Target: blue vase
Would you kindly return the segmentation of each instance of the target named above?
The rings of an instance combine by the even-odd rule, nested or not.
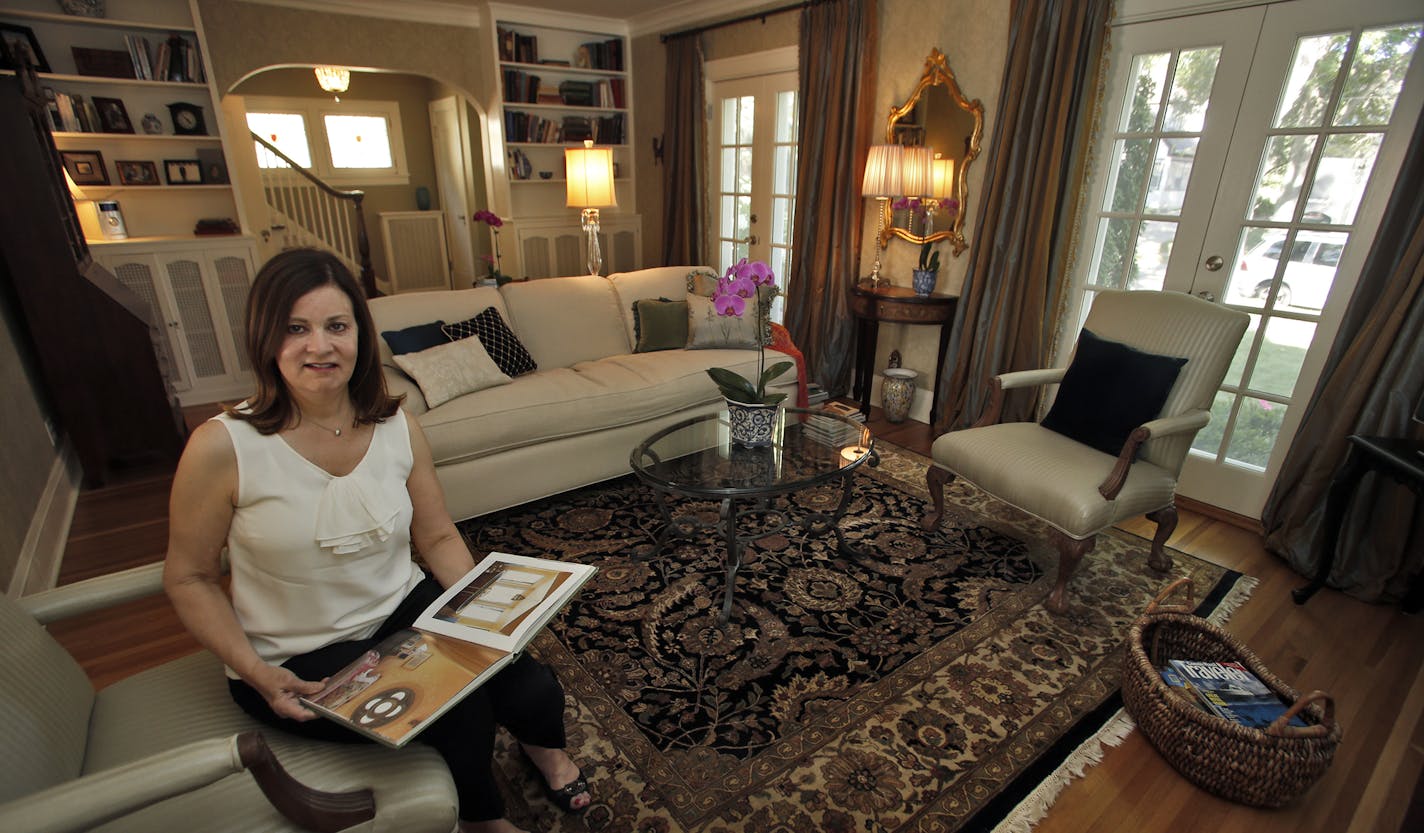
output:
[[[423,185],[416,188],[415,194],[417,209],[423,211],[429,210],[431,206],[431,195],[429,189]]]
[[[916,295],[923,297],[928,296],[933,292],[937,281],[937,271],[933,270],[922,270],[916,269],[912,271],[912,286]]]

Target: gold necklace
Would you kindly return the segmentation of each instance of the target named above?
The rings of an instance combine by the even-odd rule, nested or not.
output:
[[[318,427],[331,433],[336,437],[340,438],[343,434],[343,429],[339,428],[331,428],[313,419],[308,416],[304,416],[303,419]]]

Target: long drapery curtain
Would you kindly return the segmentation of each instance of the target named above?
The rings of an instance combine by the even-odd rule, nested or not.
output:
[[[1345,463],[1349,435],[1424,438],[1424,427],[1410,418],[1424,388],[1424,190],[1424,118],[1419,118],[1387,208],[1321,376],[1262,514],[1269,549],[1285,558],[1297,571],[1313,576],[1323,555],[1319,548],[1326,496],[1332,476]],[[1424,509],[1409,491],[1380,476],[1366,476],[1341,527],[1340,544],[1328,583],[1367,601],[1395,601],[1404,594],[1409,577],[1424,567]]]
[[[946,359],[953,366],[935,393],[941,405],[935,429],[942,431],[971,425],[987,406],[995,374],[1045,366],[1055,313],[1066,276],[1067,238],[1083,177],[1079,140],[1089,129],[1111,4],[1108,0],[1016,0],[1012,13],[1008,54],[978,212],[971,230],[970,258]],[[1005,420],[1025,420],[1033,417],[1037,392],[1016,393],[1006,401]]]
[[[796,207],[792,239],[793,260],[788,283],[786,327],[807,361],[809,374],[834,395],[848,389],[854,334],[847,307],[847,292],[859,269],[863,208],[860,179],[876,119],[874,111],[877,20],[876,0],[828,0],[802,10],[799,43],[799,134],[800,160],[796,183]]]
[[[699,265],[703,263],[703,214],[701,203],[704,191],[702,156],[703,136],[705,131],[703,61],[700,35],[690,35],[666,41],[665,131],[663,141],[663,204],[664,208],[662,258],[663,265]]]

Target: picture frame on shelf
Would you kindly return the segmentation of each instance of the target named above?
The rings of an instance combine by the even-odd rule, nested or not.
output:
[[[97,111],[104,132],[120,134],[134,134],[135,130],[122,99],[95,96],[91,99]]]
[[[0,68],[13,69],[29,66],[41,73],[50,73],[51,70],[33,30],[26,26],[8,23],[0,23]]]
[[[101,153],[96,150],[85,150],[81,151],[60,151],[61,160],[74,184],[81,187],[103,185],[109,185],[110,181]]]
[[[156,164],[155,162],[146,160],[116,160],[115,164],[119,183],[126,186],[157,186],[161,185]]]
[[[77,74],[85,76],[124,79],[133,79],[137,77],[131,56],[126,52],[119,50],[101,49],[73,46],[71,52],[73,56]]]
[[[203,185],[201,162],[197,159],[164,159],[165,175],[168,185]]]
[[[199,148],[197,153],[201,166],[203,184],[230,184],[230,179],[223,151],[219,148]]]

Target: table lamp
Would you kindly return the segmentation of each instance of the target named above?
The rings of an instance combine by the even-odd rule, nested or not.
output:
[[[932,163],[931,184],[929,195],[943,205],[945,201],[955,197],[954,182],[954,175],[955,169],[954,160],[941,158],[941,154],[936,153]],[[932,235],[934,212],[927,212],[926,236]]]
[[[602,258],[599,240],[599,208],[617,206],[614,184],[612,148],[594,148],[592,140],[584,140],[583,148],[565,148],[567,198],[566,206],[582,209],[581,220],[587,239],[587,266],[591,275],[601,274]]]
[[[903,195],[902,181],[905,147],[898,145],[873,145],[869,149],[863,180],[862,195],[877,199],[877,211],[876,258],[868,281],[873,289],[880,284],[880,253],[888,242],[886,201]]]

